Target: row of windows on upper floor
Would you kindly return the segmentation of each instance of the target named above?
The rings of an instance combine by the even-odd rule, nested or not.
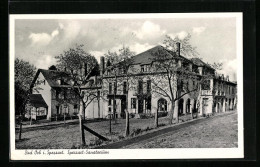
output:
[[[137,94],[143,94],[144,92],[144,84],[146,84],[146,92],[147,94],[151,93],[152,84],[151,80],[148,80],[145,82],[141,80],[138,80],[137,90]],[[109,83],[108,92],[110,94],[117,94],[117,86],[116,82],[112,82],[114,83]],[[177,84],[178,89],[184,89],[184,87],[188,87],[189,82],[183,82],[185,81],[181,80],[179,81],[178,82],[178,86]],[[202,85],[202,89],[206,90],[210,88],[210,81],[208,80],[209,81]],[[123,83],[123,94],[127,94],[127,83],[125,80]],[[194,79],[191,83],[192,89],[196,88],[198,83]]]
[[[117,94],[118,88],[117,84],[116,83],[116,82],[112,83],[109,83],[108,92],[110,94]],[[140,81],[139,79],[137,89],[138,94],[139,94],[143,93],[143,89],[144,83],[141,79]],[[146,93],[150,93],[151,91],[151,80],[147,80],[146,83]],[[123,94],[127,94],[128,89],[128,85],[126,81],[124,81],[122,87],[123,85]]]
[[[121,67],[114,69],[107,69],[105,74],[108,76],[117,74],[118,75],[122,74],[126,74],[129,69],[125,68],[119,68]],[[152,64],[143,64],[138,67],[137,66],[135,71],[139,70],[140,73],[144,73],[153,72],[154,69],[153,68]],[[200,70],[198,66],[186,63],[181,63],[183,64],[179,66],[185,67],[183,68],[186,69],[195,73],[200,74]],[[203,70],[201,67],[201,74],[205,75],[210,74],[214,74],[215,72],[215,71],[206,67],[205,66]]]

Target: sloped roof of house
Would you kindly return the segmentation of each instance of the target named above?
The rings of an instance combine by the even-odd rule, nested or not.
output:
[[[153,62],[156,58],[156,52],[160,51],[161,53],[167,55],[165,56],[169,56],[169,58],[175,57],[177,58],[176,52],[171,51],[167,49],[160,45],[158,45],[154,47],[143,52],[136,55],[137,56],[132,57],[132,64],[149,64]],[[180,55],[179,58],[183,59],[187,61],[191,61],[186,58]]]
[[[29,98],[30,98],[30,104],[35,107],[48,107],[48,106],[43,98],[41,94],[31,94]]]
[[[69,74],[65,72],[61,71],[52,70],[38,69],[38,70],[31,85],[31,87],[33,86],[37,79],[40,73],[42,73],[42,75],[43,75],[45,79],[51,87],[64,87],[69,86],[69,85],[65,83],[62,85],[60,85],[57,81],[60,77],[65,78],[69,77]]]
[[[200,66],[205,66],[209,68],[214,69],[206,63],[201,60],[202,59],[196,58],[191,58],[191,60],[195,65]]]

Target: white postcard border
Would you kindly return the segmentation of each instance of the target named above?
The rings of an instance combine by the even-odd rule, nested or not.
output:
[[[243,44],[242,13],[174,13],[166,13],[164,14],[85,14],[59,14],[55,15],[49,14],[43,14],[9,15],[9,55],[10,97],[10,159],[13,160],[84,160],[113,159],[200,159],[204,158],[208,159],[223,158],[244,158],[244,141],[243,108]],[[15,149],[15,132],[14,91],[14,70],[15,48],[15,20],[18,19],[109,19],[117,19],[121,18],[125,19],[152,18],[228,18],[235,17],[236,19],[236,37],[237,41],[236,44],[238,65],[237,72],[237,91],[238,101],[237,105],[238,119],[238,148],[175,148],[153,149],[84,149],[84,154],[73,154],[69,155],[67,151],[81,151],[78,149],[65,149],[27,150],[28,152],[32,151],[32,155],[26,154],[25,156],[26,150],[19,150]],[[47,154],[51,152],[61,152],[62,150],[64,154]]]

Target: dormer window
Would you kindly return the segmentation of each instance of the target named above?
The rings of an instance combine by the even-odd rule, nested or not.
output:
[[[111,70],[107,70],[107,75],[110,75],[111,74]]]
[[[144,72],[144,68],[145,69],[143,64],[142,66],[141,64],[141,72]]]
[[[146,72],[150,71],[150,65],[141,65],[141,72]]]
[[[90,80],[89,82],[89,86],[93,86],[94,82],[94,80]]]

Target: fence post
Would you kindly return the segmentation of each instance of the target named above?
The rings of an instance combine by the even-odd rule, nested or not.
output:
[[[130,132],[128,131],[130,131],[129,128],[129,114],[127,110],[125,110],[126,118],[126,123],[125,136],[128,136]]]
[[[158,125],[158,110],[157,108],[155,115],[155,126],[157,129]]]
[[[20,120],[19,124],[20,122],[19,133],[19,140],[21,140],[22,128],[22,114],[20,114]]]
[[[79,120],[80,133],[81,139],[81,146],[84,146],[86,144],[85,141],[85,137],[84,130],[82,125],[83,125],[81,116],[82,115],[78,114]]]
[[[64,114],[64,125],[65,123],[65,112]]]

